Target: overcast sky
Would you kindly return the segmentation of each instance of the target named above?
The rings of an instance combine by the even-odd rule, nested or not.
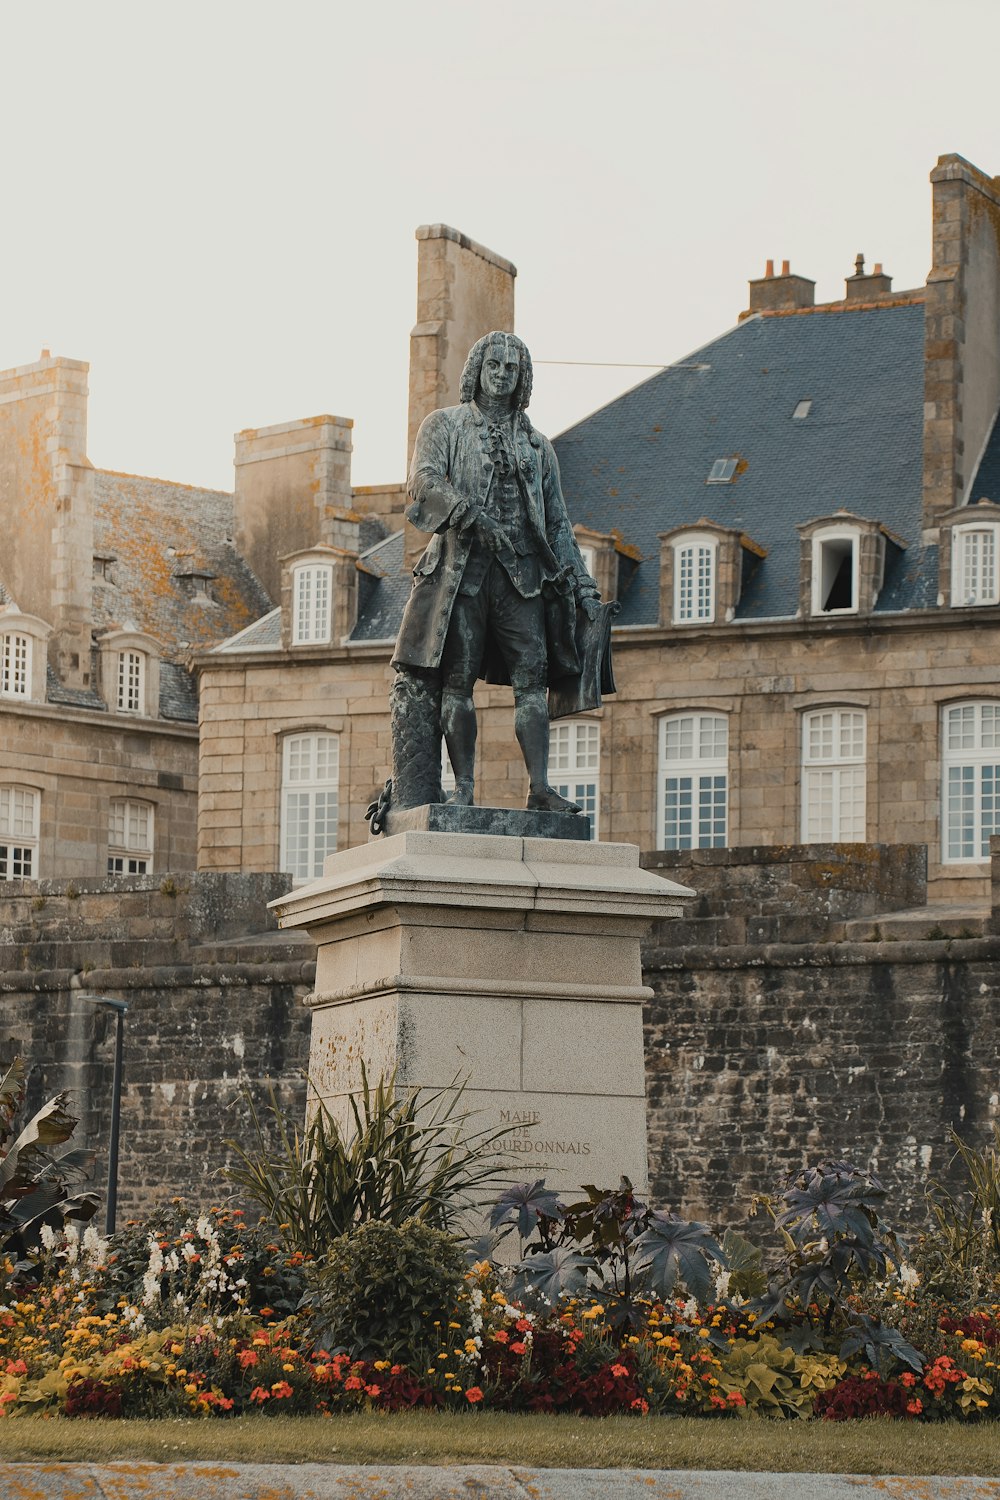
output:
[[[5,172],[0,225],[0,367],[32,362],[42,349],[91,362],[89,457],[98,466],[231,489],[233,432],[327,411],[355,418],[354,482],[394,482],[404,477],[408,338],[415,316],[416,225],[447,221],[517,263],[517,326],[537,360],[666,364],[731,327],[769,256],[816,280],[819,301],[839,296],[858,250],[883,263],[899,289],[924,282],[930,261],[930,170],[938,155],[956,150],[990,173],[1000,173],[997,0],[766,0],[614,0],[508,0],[492,5],[461,0],[174,0],[162,7],[131,0],[59,0],[0,7]],[[552,436],[651,372],[638,369],[540,365],[531,415]]]

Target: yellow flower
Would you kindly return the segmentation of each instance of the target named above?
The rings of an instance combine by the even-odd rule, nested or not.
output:
[[[282,1366],[282,1370],[285,1372],[294,1372],[295,1368],[294,1364],[290,1363],[284,1363]]]
[[[193,1383],[187,1383],[184,1388],[185,1392],[190,1395],[193,1395],[197,1393],[197,1385]]]
[[[390,1368],[390,1363],[386,1360],[378,1360],[374,1362],[374,1369],[378,1371],[383,1371]],[[291,1368],[290,1366],[286,1368]]]
[[[448,1325],[449,1329],[459,1329],[462,1325],[459,1323],[454,1321],[450,1321]]]

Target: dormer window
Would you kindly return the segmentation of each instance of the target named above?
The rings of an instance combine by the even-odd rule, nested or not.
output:
[[[997,524],[954,526],[952,540],[952,562],[951,603],[957,607],[996,604],[1000,599],[998,587],[998,567]]]
[[[710,623],[715,619],[716,599],[716,569],[718,541],[714,536],[702,534],[697,536],[678,537],[674,543],[674,593],[673,616],[674,623]]]
[[[145,658],[142,652],[126,650],[118,653],[116,705],[119,712],[134,713],[141,713],[143,709],[145,679]]]
[[[813,615],[855,613],[858,608],[859,558],[859,536],[856,530],[844,528],[816,534],[812,540],[812,611]]]
[[[295,567],[292,572],[292,645],[329,643],[331,639],[333,566],[328,563],[311,563]]]
[[[31,695],[32,641],[28,635],[17,632],[9,632],[0,636],[0,696],[8,698],[28,699]]]
[[[715,460],[705,482],[711,484],[726,484],[731,483],[735,475],[738,460],[734,458],[720,458]]]

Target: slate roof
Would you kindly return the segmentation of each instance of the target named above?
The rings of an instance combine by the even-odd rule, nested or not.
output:
[[[238,653],[279,648],[281,641],[281,614],[280,607],[276,607],[260,619],[214,648],[215,653]]]
[[[378,641],[395,638],[412,584],[411,573],[404,570],[404,532],[399,530],[360,555],[367,578],[363,574],[358,620],[351,636],[351,641]]]
[[[554,439],[571,518],[603,533],[615,532],[639,550],[642,561],[623,598],[619,625],[655,624],[658,617],[659,533],[705,518],[742,530],[768,551],[746,580],[736,618],[794,617],[798,606],[800,543],[796,525],[841,509],[880,521],[909,545],[905,551],[892,548],[878,611],[927,607],[936,597],[932,550],[920,548],[923,421],[924,313],[920,302],[750,318],[684,361],[645,381]],[[705,484],[714,460],[737,457],[738,472],[732,484]],[[797,402],[813,402],[806,419],[792,419]]]
[[[94,580],[94,621],[98,633],[115,626],[145,631],[160,643],[165,661],[183,662],[193,650],[207,648],[237,632],[269,610],[273,604],[258,580],[233,547],[233,495],[139,476],[97,471],[95,475],[95,553],[114,556],[112,583]],[[191,585],[182,575],[196,573],[211,575],[209,585],[215,603],[191,597]]]

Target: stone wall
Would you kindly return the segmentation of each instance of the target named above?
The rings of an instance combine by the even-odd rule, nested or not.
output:
[[[110,1111],[115,1032],[114,1013],[80,997],[89,992],[127,1002],[119,1199],[123,1217],[175,1193],[203,1204],[226,1193],[217,1169],[233,1157],[227,1139],[250,1140],[249,1098],[260,1110],[272,1089],[293,1122],[303,1118],[310,1017],[302,1001],[314,977],[313,947],[308,941],[280,939],[265,904],[287,892],[290,883],[280,876],[179,876],[139,881],[41,882],[31,891],[0,885],[0,1067],[19,1052],[30,1060],[29,1103],[35,1109],[59,1089],[69,1089],[80,1122],[75,1139],[100,1153],[95,1182],[103,1190]]]
[[[16,707],[0,710],[0,783],[31,787],[41,797],[37,873],[45,880],[58,871],[60,878],[99,879],[107,872],[110,801],[115,798],[135,798],[153,807],[154,819],[153,871],[192,871],[195,864],[197,826],[198,729],[193,725],[146,719],[138,720],[60,705],[17,703]]]
[[[651,943],[706,945],[785,942],[837,941],[844,937],[847,920],[921,906],[926,900],[927,847],[920,845],[833,844],[649,852],[641,857],[643,866],[698,892],[682,920],[661,924]]]
[[[729,1222],[742,1220],[754,1193],[769,1191],[790,1170],[823,1156],[852,1159],[879,1172],[889,1190],[890,1214],[918,1220],[926,1175],[948,1175],[952,1129],[982,1145],[999,1113],[1000,1026],[996,1001],[1000,940],[647,949],[646,979],[655,992],[646,1017],[647,1091],[653,1198],[684,1213]]]

